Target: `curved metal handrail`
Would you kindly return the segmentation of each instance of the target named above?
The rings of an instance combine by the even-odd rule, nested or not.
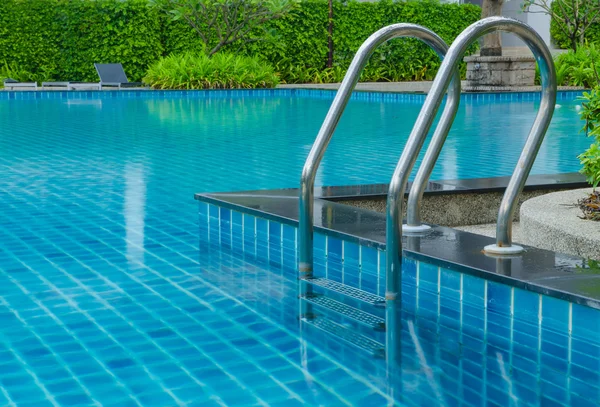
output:
[[[402,200],[410,173],[414,165],[417,153],[421,148],[427,132],[439,107],[440,102],[460,61],[469,46],[478,38],[486,34],[496,31],[512,32],[521,38],[533,52],[540,69],[542,85],[542,96],[539,110],[500,206],[497,227],[497,245],[486,246],[485,250],[490,253],[507,254],[518,252],[523,249],[511,245],[512,222],[516,201],[525,183],[550,122],[554,110],[556,98],[556,75],[551,53],[540,36],[530,27],[516,20],[503,17],[490,17],[472,24],[459,35],[451,46],[437,74],[391,180],[387,198],[386,251],[386,300],[395,301],[400,291],[400,283],[402,256]],[[430,162],[422,167],[424,172],[432,168],[442,143],[432,141],[431,145],[424,158]],[[428,175],[420,178],[421,185],[428,179]]]
[[[422,224],[420,216],[423,195],[432,172],[441,151],[442,147],[445,142],[445,137],[437,136],[433,136],[416,176],[410,191],[407,204],[407,221],[403,228],[406,231],[423,231],[430,228]],[[511,247],[511,225],[497,231],[498,242],[497,247]],[[549,81],[543,89],[545,95],[548,87],[553,85]],[[540,60],[544,56],[536,54],[536,59]],[[552,102],[552,110],[548,114],[551,118],[554,105]],[[537,149],[531,160],[533,160],[537,154]],[[502,217],[499,213],[499,225],[501,224],[500,219]],[[518,250],[515,246],[513,253]],[[523,181],[527,180],[525,175]],[[520,158],[519,163],[523,162]],[[551,64],[552,69],[555,66]],[[526,175],[530,172],[528,169]],[[471,28],[470,26],[465,32]],[[451,120],[453,123],[454,117]]]
[[[442,59],[448,49],[447,45],[437,34],[426,28],[413,24],[400,23],[385,27],[372,34],[361,46],[353,59],[321,127],[303,168],[300,185],[299,222],[299,270],[301,278],[308,278],[312,276],[313,266],[313,227],[314,183],[317,170],[335,129],[363,70],[370,57],[377,47],[391,39],[399,37],[413,37],[421,40],[431,47]],[[460,81],[457,72],[453,84],[450,89],[447,103],[436,132],[436,136],[441,132],[447,132],[460,102]]]

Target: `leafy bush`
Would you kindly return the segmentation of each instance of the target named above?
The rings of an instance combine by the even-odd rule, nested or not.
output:
[[[227,49],[231,51],[240,51],[249,55],[257,55],[274,64],[283,81],[290,83],[339,81],[345,72],[359,46],[375,31],[387,25],[400,22],[420,24],[433,30],[449,43],[466,27],[480,18],[480,7],[472,5],[444,4],[430,0],[415,2],[395,2],[384,0],[376,2],[334,1],[334,68],[325,69],[328,49],[327,42],[328,9],[327,0],[305,0],[291,13],[278,20],[270,21],[266,26],[271,40],[254,42],[247,44],[231,44]],[[362,80],[371,81],[392,80],[396,81],[432,79],[440,64],[439,58],[425,45],[416,39],[397,39],[384,44],[376,51],[364,72]],[[167,21],[169,29],[164,32],[165,51],[177,53],[197,46],[202,42],[185,21]]]
[[[161,30],[161,21],[158,10],[150,8],[145,0],[3,0],[0,3],[0,64],[7,63],[12,66],[16,64],[21,69],[31,74],[27,79],[40,81],[49,79],[79,81],[98,80],[93,63],[122,62],[130,80],[135,81],[142,77],[148,65],[156,60],[162,55]]]
[[[280,18],[290,11],[296,6],[297,0],[163,0],[149,0],[152,4],[165,12],[175,20],[184,20],[192,27],[204,44],[209,56],[214,54],[226,45],[234,43],[247,43],[263,39],[266,33],[265,28],[266,23]]]
[[[148,6],[147,0],[68,0],[44,0],[58,6],[61,18],[59,44],[61,57],[58,65],[60,74],[58,78],[65,80],[93,81],[99,79],[92,64],[121,62],[130,81],[139,81],[145,73],[148,66],[163,55],[163,47],[161,43],[160,11]]]
[[[579,47],[576,51],[570,50],[555,57],[555,65],[557,77],[557,84],[560,86],[579,86],[588,88],[592,88],[600,84],[600,80],[599,76],[600,70],[600,51],[595,45],[591,44],[585,47]],[[536,80],[539,84],[539,70],[536,69]]]
[[[583,130],[588,137],[593,137],[594,141],[587,150],[578,157],[582,166],[580,172],[586,176],[588,182],[592,185],[594,189],[600,184],[600,86],[589,92],[584,92],[582,99],[584,100],[582,104],[583,108],[581,111],[581,119],[586,121]]]
[[[9,78],[16,80],[20,82],[24,82],[31,81],[33,76],[31,73],[23,69],[14,63],[12,64],[5,63],[2,65],[0,65],[0,87],[4,87],[4,81]]]
[[[278,85],[279,79],[272,66],[258,58],[222,53],[209,56],[202,54],[185,53],[183,54],[173,55],[160,59],[149,68],[144,80],[154,88],[161,89],[222,89],[245,88],[269,88]]]

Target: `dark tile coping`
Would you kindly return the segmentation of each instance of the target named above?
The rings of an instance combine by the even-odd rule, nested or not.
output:
[[[428,183],[425,194],[456,194],[498,192],[504,191],[511,177],[496,177],[494,178],[486,178],[432,181]],[[388,184],[368,184],[366,185],[334,186],[328,187],[315,187],[314,197],[335,201],[374,199],[386,198],[388,190]],[[564,174],[541,175],[530,175],[526,182],[525,190],[544,190],[585,188],[589,186],[582,174],[578,173],[562,173]],[[245,194],[254,194],[264,196],[297,196],[297,189],[276,189],[273,190],[244,191]],[[413,182],[408,182],[407,195]]]
[[[403,244],[405,256],[505,284],[600,309],[600,270],[590,270],[585,259],[530,247],[522,255],[511,257],[495,257],[484,254],[482,250],[485,245],[494,243],[495,239],[449,228],[432,225],[432,230],[424,236],[403,236]],[[317,198],[315,202],[314,215],[315,230],[365,245],[385,249],[385,214]],[[196,194],[195,199],[279,222],[297,226],[298,218],[298,191],[293,189],[288,190],[205,194]]]

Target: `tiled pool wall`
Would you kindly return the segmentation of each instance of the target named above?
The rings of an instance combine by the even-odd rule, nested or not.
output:
[[[520,399],[585,406],[600,404],[600,310],[510,286],[412,259],[405,259],[402,279],[403,329],[402,346],[417,346],[410,341],[415,329],[421,339],[426,338],[419,346],[428,357],[441,365],[444,373],[439,380],[451,381],[442,385],[445,396],[458,402],[462,398],[475,402],[483,394],[500,406],[510,405],[511,394],[518,394]],[[260,311],[292,328],[297,325],[298,305],[284,307],[284,296],[296,296],[297,228],[291,224],[279,222],[211,204],[199,202],[201,247],[208,251],[214,246],[260,264],[268,265],[279,270],[278,288],[260,281],[252,284],[268,286],[271,293],[278,292],[278,298],[269,298],[268,291],[260,301],[265,306]],[[315,237],[315,275],[322,276],[380,295],[384,293],[385,250],[318,233]],[[341,346],[333,337],[318,333],[309,337],[318,340],[321,347],[339,352]],[[416,348],[403,357],[403,370],[418,366]],[[377,371],[386,367],[357,355],[358,362]],[[425,395],[418,395],[414,404],[426,402]],[[472,392],[477,387],[482,393]]]
[[[174,99],[181,98],[190,99],[194,98],[207,99],[248,98],[281,97],[298,97],[333,100],[336,90],[290,89],[256,89],[254,90],[191,90],[187,91],[167,90],[131,90],[109,91],[0,91],[0,100],[43,100],[66,99],[70,100],[85,99]],[[541,92],[507,92],[503,93],[461,93],[461,102],[527,101],[541,100]],[[410,93],[373,92],[356,91],[351,95],[351,100],[377,102],[413,102],[424,103],[427,94]],[[557,95],[557,101],[571,101],[582,95],[582,91],[559,91]]]

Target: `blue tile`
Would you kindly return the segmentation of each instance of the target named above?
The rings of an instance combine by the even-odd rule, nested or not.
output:
[[[314,249],[315,251],[319,251],[325,253],[326,251],[326,246],[327,244],[325,235],[320,233],[314,233],[313,240]]]
[[[219,207],[213,204],[210,204],[208,205],[209,209],[209,216],[212,218],[218,218],[219,216]]]
[[[474,306],[484,308],[485,284],[485,280],[465,274],[463,276],[463,297],[465,304],[473,305]]]
[[[256,234],[258,235],[262,235],[267,236],[269,232],[269,223],[266,219],[260,218],[256,218]]]
[[[327,255],[334,260],[342,260],[343,244],[342,240],[328,235],[327,240]]]
[[[565,301],[557,299],[553,297],[546,296],[542,296],[542,326],[560,332],[567,333],[569,324],[569,303]]]
[[[600,332],[600,310],[577,304],[572,304],[572,333],[574,337],[584,338],[600,345],[600,341],[598,333]]]
[[[296,249],[296,233],[297,229],[295,227],[288,225],[284,224],[283,227],[283,243],[284,247],[292,249]]]
[[[524,290],[515,288],[514,291],[514,316],[515,320],[528,322],[537,325],[539,321],[540,293],[539,294]]]
[[[243,218],[244,234],[250,236],[254,237],[256,234],[256,218],[253,216],[244,213]]]
[[[402,266],[402,281],[403,285],[407,285],[416,286],[416,276],[417,262],[411,259],[404,259]]]
[[[418,282],[420,291],[422,289],[433,293],[437,293],[438,291],[439,267],[423,262],[419,262],[418,276],[419,280]]]
[[[487,285],[487,304],[488,312],[495,312],[503,314],[510,315],[511,313],[511,296],[512,288],[506,285],[490,281]]]
[[[456,291],[460,291],[461,283],[461,273],[446,269],[442,268],[440,270],[440,282],[441,290],[445,291],[448,290]]]
[[[280,245],[282,233],[282,224],[274,221],[269,221],[268,224],[269,241],[271,242],[275,242]]]
[[[376,248],[360,245],[361,266],[364,271],[373,274],[377,274],[378,260],[378,252]]]
[[[229,223],[231,220],[231,210],[227,208],[221,207],[219,209],[220,218],[221,222],[224,222]]]
[[[231,220],[234,225],[240,225],[240,227],[243,223],[243,213],[236,211],[231,211],[232,215]]]
[[[359,246],[357,243],[351,242],[345,240],[343,241],[344,263],[351,265],[359,265]]]

